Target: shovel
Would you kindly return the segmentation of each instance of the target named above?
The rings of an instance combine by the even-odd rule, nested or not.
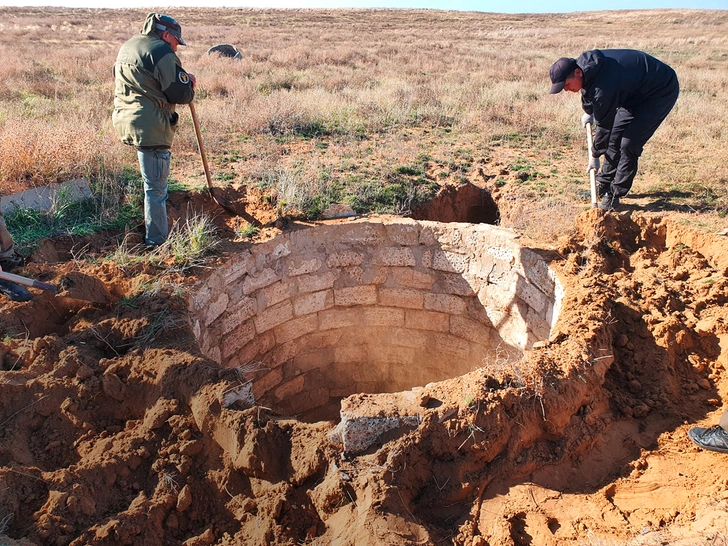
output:
[[[57,288],[53,285],[18,275],[10,273],[4,271],[0,271],[0,279],[6,280],[14,283],[55,293],[57,292]]]
[[[189,106],[194,127],[199,150],[204,170],[209,191],[214,201],[221,207],[232,215],[242,217],[251,224],[260,228],[261,224],[257,219],[250,215],[243,212],[239,212],[234,209],[229,202],[215,193],[211,178],[210,172],[202,139],[200,127],[194,103],[190,101]]]
[[[47,291],[52,293],[59,297],[64,297],[99,304],[107,304],[112,303],[114,299],[101,281],[90,276],[79,273],[71,273],[61,278],[61,293],[57,286],[39,281],[15,274],[9,273],[5,271],[0,271],[0,279],[6,280],[18,284]]]
[[[589,172],[590,180],[590,184],[591,198],[592,208],[598,208],[596,185],[596,173],[594,169],[590,169]],[[586,129],[588,152],[588,157],[591,158],[591,154],[593,146],[592,128],[591,123],[586,123]]]

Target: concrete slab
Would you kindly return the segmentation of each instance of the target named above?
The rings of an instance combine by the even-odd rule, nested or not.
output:
[[[321,213],[321,217],[324,219],[329,219],[344,218],[356,216],[356,212],[354,210],[350,205],[338,204],[332,204]]]
[[[349,454],[355,454],[360,453],[379,440],[384,433],[398,429],[402,429],[402,435],[421,424],[423,409],[419,403],[422,390],[418,387],[412,390],[395,393],[361,394],[352,395],[342,400],[340,414],[341,421],[332,431],[329,436],[331,441],[342,444],[345,452]]]
[[[78,179],[72,181],[33,188],[19,193],[8,196],[4,196],[0,198],[0,211],[4,214],[9,213],[17,208],[27,208],[45,211],[50,211],[57,202],[62,201],[66,201],[77,202],[93,196],[88,183],[85,179]]]

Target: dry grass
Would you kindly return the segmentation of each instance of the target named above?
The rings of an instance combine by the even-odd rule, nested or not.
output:
[[[153,249],[147,249],[142,245],[130,245],[126,236],[116,249],[116,251],[107,258],[122,267],[127,267],[139,263],[151,264],[169,272],[183,272],[191,268],[204,265],[205,258],[216,251],[221,242],[211,217],[203,213],[196,213],[190,210],[187,218],[172,225],[168,237],[164,243]],[[164,285],[156,285],[155,291],[159,289]]]
[[[522,202],[503,221],[529,231],[550,218],[548,238],[557,236],[577,210],[588,205],[585,155],[578,97],[548,94],[548,67],[556,58],[596,47],[640,48],[670,63],[677,70],[683,88],[677,106],[647,146],[633,193],[642,206],[724,215],[728,210],[728,170],[723,156],[728,147],[728,12],[720,11],[674,10],[599,12],[563,15],[508,15],[417,10],[313,10],[177,9],[170,13],[182,22],[188,46],[179,52],[186,68],[198,77],[198,111],[215,178],[279,187],[292,200],[310,200],[318,194],[357,196],[358,188],[381,184],[399,167],[425,164],[429,178],[440,183],[477,180],[479,166],[500,179],[499,184]],[[3,188],[84,176],[92,178],[123,177],[123,167],[137,168],[135,153],[118,142],[110,124],[113,84],[110,70],[120,45],[139,29],[147,11],[33,8],[0,8],[0,178]],[[175,143],[172,177],[183,182],[201,178],[195,138],[187,108],[181,107],[182,123]],[[238,61],[207,55],[209,46],[232,42],[244,56]],[[528,164],[533,171],[525,180],[513,166]]]

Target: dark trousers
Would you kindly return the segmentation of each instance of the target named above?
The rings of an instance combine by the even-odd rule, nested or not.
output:
[[[615,118],[602,168],[596,177],[600,196],[609,193],[618,197],[626,195],[632,186],[638,167],[638,161],[644,146],[667,116],[675,104],[679,93],[678,77],[674,77],[671,84],[665,87],[662,93],[635,107],[618,109]]]

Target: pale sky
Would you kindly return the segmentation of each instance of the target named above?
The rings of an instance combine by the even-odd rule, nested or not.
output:
[[[151,2],[139,0],[53,0],[0,0],[0,6],[49,6],[107,8],[131,8],[188,7],[316,8],[419,8],[449,10],[509,13],[559,13],[581,11],[632,9],[685,8],[692,9],[728,9],[728,0],[611,0],[607,2],[586,2],[582,0],[514,0],[510,1],[498,0],[301,0],[297,1],[289,0],[155,0]]]

